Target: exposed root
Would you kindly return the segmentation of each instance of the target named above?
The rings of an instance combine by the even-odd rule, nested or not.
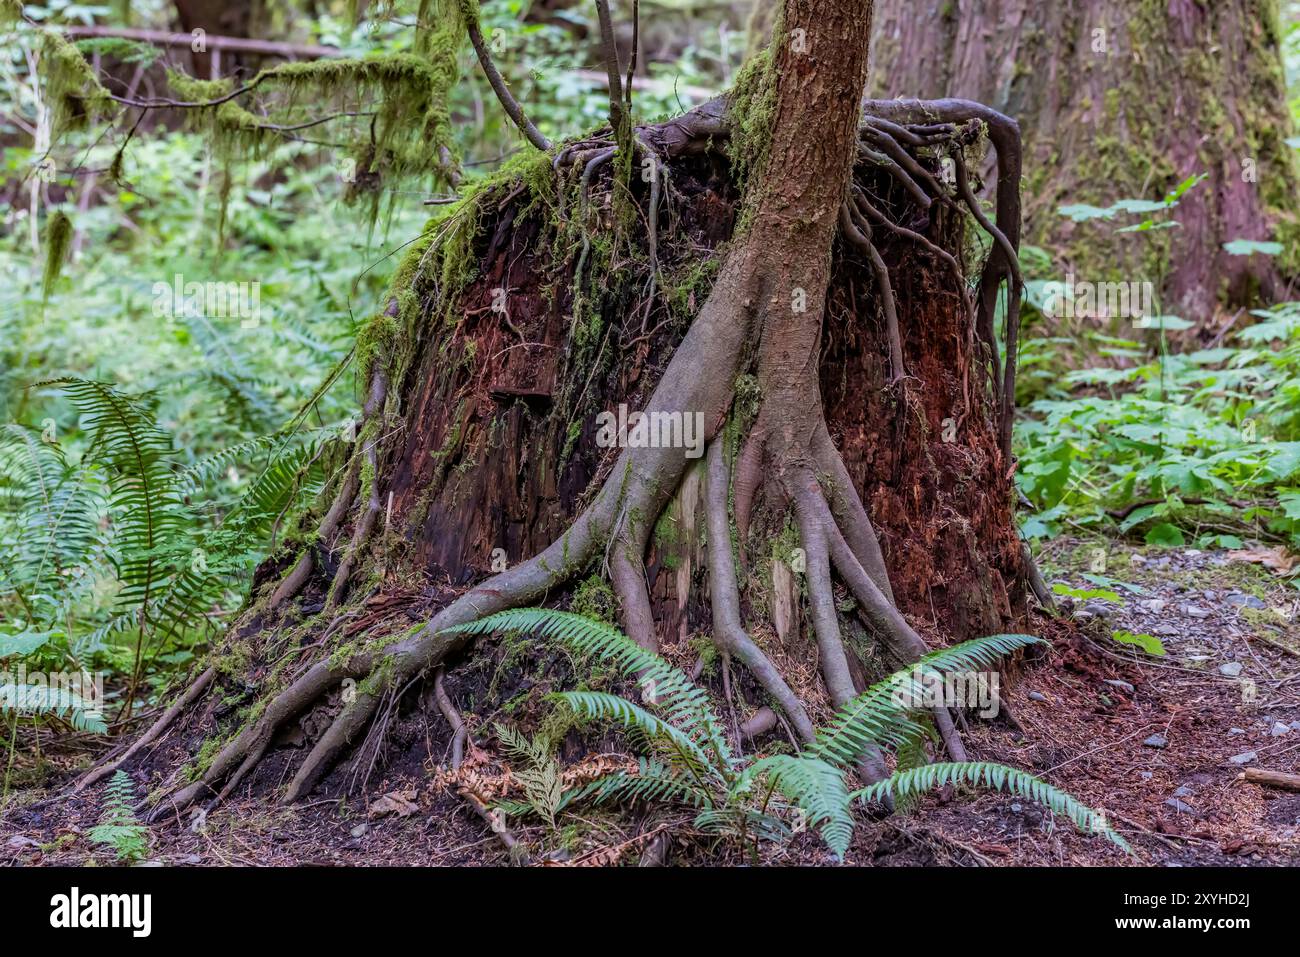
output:
[[[715,642],[724,655],[731,655],[743,662],[766,692],[775,700],[789,719],[800,739],[807,744],[815,737],[814,727],[804,707],[775,666],[749,636],[741,623],[739,594],[735,573],[727,509],[728,473],[723,444],[715,439],[707,454],[707,470],[705,511],[708,540],[708,567]]]
[[[902,349],[896,303],[887,266],[871,239],[871,228],[864,218],[856,217],[852,206],[846,200],[840,207],[840,224],[844,233],[855,246],[866,255],[874,273],[881,299],[881,305],[885,316],[892,384],[898,384],[904,377]]]
[[[855,557],[879,590],[887,599],[890,606],[894,606],[895,600],[878,538],[862,501],[843,461],[831,438],[824,420],[819,422],[812,436],[812,450],[817,468],[829,485],[829,506],[835,522]]]
[[[1022,556],[1031,590],[1042,607],[1053,615],[1057,613],[1058,607],[1053,594],[1036,563],[1028,543],[1022,542]]]
[[[352,539],[346,555],[337,570],[329,590],[325,608],[327,613],[334,610],[345,593],[352,572],[372,531],[382,509],[378,478],[378,457],[377,450],[380,439],[376,436],[370,440],[362,451],[370,479],[370,487],[365,506],[355,525]],[[365,419],[371,421],[380,414],[388,388],[388,377],[378,366],[373,374],[370,391],[365,408]]]
[[[763,440],[760,426],[756,424],[742,443],[735,466],[733,479],[734,513],[739,549],[743,568],[751,514],[756,494],[762,479]]]
[[[740,725],[739,731],[743,738],[752,740],[774,729],[779,724],[779,717],[771,708],[764,706],[758,709],[750,718]]]
[[[947,265],[952,273],[959,289],[964,290],[965,278],[961,265],[953,255],[935,244],[923,235],[893,222],[871,204],[863,191],[855,186],[853,190],[853,198],[860,212],[887,229],[920,245]]]
[[[613,542],[609,563],[610,577],[621,608],[624,631],[642,648],[657,653],[659,649],[659,642],[652,611],[643,556],[645,533],[640,531],[630,534],[620,534]]]
[[[468,738],[468,729],[462,717],[447,693],[444,686],[445,669],[440,667],[435,670],[434,685],[435,698],[440,711],[448,722],[453,732],[450,748],[450,765],[453,770],[458,770],[463,762],[466,742]]]
[[[805,553],[811,618],[818,647],[823,679],[833,704],[838,708],[850,701],[859,690],[853,681],[840,631],[831,580],[825,529],[817,508],[821,501],[815,478],[809,472],[799,476],[792,491],[797,521]],[[888,774],[880,750],[873,745],[862,759],[859,767],[862,778],[868,783],[883,780]]]
[[[207,690],[216,675],[216,669],[209,666],[168,709],[116,759],[88,771],[72,785],[71,793],[75,794],[110,775],[141,750],[159,737],[181,713],[194,704]]]

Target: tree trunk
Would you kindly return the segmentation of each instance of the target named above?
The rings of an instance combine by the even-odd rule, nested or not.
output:
[[[879,0],[873,36],[872,92],[880,96],[961,96],[985,103],[1019,120],[1026,144],[1025,239],[1058,255],[1058,271],[1071,270],[1079,281],[1150,281],[1162,287],[1164,310],[1203,325],[1217,311],[1284,297],[1300,267],[1300,206],[1294,152],[1284,141],[1291,133],[1280,54],[1277,0],[1073,0],[1047,4],[1025,0]],[[1173,216],[1181,226],[1165,231],[1118,235],[1108,222],[1073,223],[1056,213],[1059,206],[1081,203],[1104,207],[1124,198],[1162,199],[1171,188],[1198,172],[1209,178],[1184,196]],[[1229,255],[1222,245],[1236,239],[1279,241],[1286,248],[1280,257]]]
[[[1006,429],[1012,350],[1003,369],[991,338],[990,302],[1015,273],[1019,152],[1012,123],[973,103],[869,104],[862,115],[870,16],[858,0],[787,0],[770,49],[751,63],[730,95],[665,124],[639,127],[622,146],[610,130],[526,159],[432,221],[395,276],[389,306],[360,337],[356,357],[368,383],[361,428],[318,512],[305,521],[295,547],[263,565],[229,655],[256,703],[224,726],[229,741],[167,807],[221,798],[249,774],[292,722],[313,728],[311,751],[294,768],[285,799],[307,795],[346,752],[356,750],[351,781],[366,777],[403,691],[463,660],[467,639],[446,629],[509,607],[556,601],[587,609],[594,594],[608,594],[625,631],[642,645],[686,663],[708,639],[738,673],[732,684],[748,707],[776,706],[801,740],[811,739],[814,719],[843,703],[889,665],[913,660],[928,647],[1007,628],[1024,610],[1026,571],[1014,526]],[[999,153],[998,246],[973,297],[967,286],[962,199],[938,184],[943,154],[979,153],[987,128]],[[678,426],[666,442],[610,441],[600,416],[621,406]],[[934,717],[955,760],[965,757],[946,710]],[[862,773],[877,777],[884,767],[866,754]]]

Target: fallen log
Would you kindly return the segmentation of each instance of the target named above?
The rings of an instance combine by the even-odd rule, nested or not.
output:
[[[1300,792],[1300,775],[1262,769],[1249,768],[1244,771],[1242,777],[1248,782],[1281,789]]]

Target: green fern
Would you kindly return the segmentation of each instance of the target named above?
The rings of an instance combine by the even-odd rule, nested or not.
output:
[[[752,777],[763,775],[800,810],[809,826],[817,828],[823,839],[837,857],[842,857],[851,842],[854,824],[849,793],[842,770],[818,758],[805,755],[777,755],[758,760],[746,770],[741,783],[733,792],[743,793],[748,790]]]
[[[116,516],[114,537],[118,576],[124,586],[118,595],[119,607],[135,607],[144,603],[167,575],[167,551],[184,527],[184,515],[170,461],[174,452],[171,437],[156,426],[153,414],[140,399],[126,395],[106,384],[78,378],[67,378],[40,383],[64,388],[83,417],[84,426],[92,433],[92,445],[86,456],[103,464],[108,471],[111,494],[109,506]]]
[[[695,825],[703,830],[755,839],[782,839],[792,833],[780,815],[791,808],[818,833],[837,857],[842,857],[851,843],[854,825],[851,805],[891,795],[902,802],[951,780],[1013,790],[1066,815],[1087,832],[1100,832],[1127,849],[1098,813],[1023,772],[993,764],[925,764],[925,741],[936,735],[928,714],[916,708],[924,672],[960,672],[993,665],[1001,656],[1040,641],[1031,635],[994,635],[936,651],[872,687],[842,707],[803,754],[764,757],[745,767],[732,755],[705,692],[656,655],[642,649],[615,628],[573,613],[533,608],[499,613],[448,631],[479,634],[502,630],[527,632],[554,640],[573,652],[615,664],[625,676],[655,683],[644,707],[613,694],[586,691],[564,692],[552,696],[582,717],[610,722],[645,740],[656,753],[639,759],[638,772],[618,771],[556,796],[554,778],[546,778],[546,815],[553,825],[555,815],[574,803],[636,800],[665,802],[697,808]],[[873,787],[850,792],[845,776],[871,744],[896,752],[899,768],[893,776]],[[509,750],[534,767],[542,760],[537,743],[499,726],[498,733]],[[500,804],[509,813],[538,813],[539,798],[529,792],[525,801]]]
[[[639,731],[649,742],[666,744],[684,767],[696,775],[725,777],[715,770],[708,754],[688,735],[670,723],[628,700],[619,696],[600,692],[566,692],[555,694],[555,698],[565,703],[578,715],[591,720],[606,720],[620,725],[626,729]]]
[[[0,715],[23,717],[56,717],[65,721],[78,731],[100,734],[107,734],[107,724],[96,706],[68,688],[7,682],[0,685]]]
[[[967,784],[996,791],[1006,791],[1037,803],[1057,814],[1068,817],[1081,832],[1092,834],[1101,834],[1128,853],[1133,853],[1127,842],[1107,824],[1105,815],[1082,804],[1070,795],[1023,771],[997,763],[966,762],[962,763],[937,763],[897,772],[889,778],[852,793],[851,797],[864,803],[878,801],[887,796],[901,797],[916,796],[939,789],[948,784]]]
[[[523,786],[526,800],[522,805],[506,809],[508,813],[521,814],[526,809],[545,819],[551,829],[555,829],[557,815],[564,803],[565,794],[562,784],[560,767],[552,752],[550,742],[541,737],[530,739],[509,726],[498,723],[495,727],[496,733],[508,753],[525,763],[525,767],[514,774]]]
[[[111,846],[120,862],[135,863],[147,856],[149,848],[149,832],[147,827],[137,820],[133,808],[135,798],[133,785],[128,775],[119,769],[111,778],[105,790],[104,805],[98,824],[87,832],[91,842]]]
[[[528,632],[556,642],[579,655],[595,657],[618,668],[624,676],[638,681],[664,719],[701,747],[711,750],[714,764],[725,775],[730,776],[735,759],[724,735],[722,723],[709,704],[707,694],[684,674],[653,653],[645,650],[616,629],[604,623],[572,613],[542,608],[525,608],[501,612],[467,624],[446,629],[449,633],[488,634],[498,631]]]
[[[975,639],[927,654],[914,664],[875,684],[837,710],[827,725],[820,729],[807,753],[843,767],[852,766],[873,745],[895,750],[925,734],[925,729],[906,702],[921,699],[918,682],[922,672],[962,672],[993,665],[1002,657],[1016,650],[1040,642],[1034,635],[1000,634]]]
[[[58,444],[45,441],[35,430],[11,424],[0,427],[0,587],[15,593],[33,618],[32,603],[37,596],[65,595],[70,585],[66,572],[91,565],[102,545],[97,525],[101,506],[98,486],[85,471],[69,464]]]
[[[567,792],[561,804],[561,809],[571,804],[588,802],[597,804],[613,800],[678,803],[693,807],[713,807],[715,797],[686,772],[675,771],[666,764],[654,758],[642,756],[638,760],[637,773],[622,771],[612,773]]]

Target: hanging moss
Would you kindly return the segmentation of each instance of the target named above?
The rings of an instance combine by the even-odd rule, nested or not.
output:
[[[46,31],[42,36],[41,68],[46,80],[46,97],[51,105],[53,130],[60,131],[84,129],[92,120],[108,116],[112,109],[112,101],[108,92],[99,82],[90,63],[85,59],[78,47],[57,33]]]
[[[47,221],[45,229],[45,260],[42,292],[44,301],[48,299],[59,277],[70,246],[73,231],[71,219],[61,210],[56,210]]]
[[[17,22],[21,21],[23,6],[21,0],[0,0],[0,26],[7,26]]]

